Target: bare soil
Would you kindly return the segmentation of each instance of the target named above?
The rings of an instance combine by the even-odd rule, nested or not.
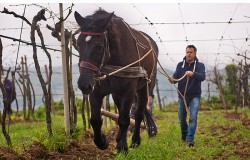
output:
[[[52,152],[47,150],[44,145],[38,142],[33,142],[31,146],[25,151],[21,154],[19,154],[13,150],[8,148],[0,147],[0,159],[3,160],[35,160],[39,159],[48,160],[80,160],[78,159],[85,160],[94,160],[98,159],[103,160],[107,160],[115,156],[115,138],[117,134],[117,127],[112,127],[106,134],[106,135],[109,140],[109,145],[108,149],[104,150],[99,150],[95,145],[93,142],[93,132],[91,131],[86,131],[85,136],[85,141],[82,142],[78,141],[71,141],[67,147],[62,153],[60,152]]]
[[[214,156],[212,159],[228,159],[233,154],[236,155],[242,159],[249,159],[250,155],[250,140],[248,139],[244,139],[244,138],[241,134],[237,134],[237,136],[233,138],[230,136],[229,135],[233,133],[237,133],[237,128],[235,127],[230,126],[212,125],[210,128],[212,135],[216,137],[223,145],[232,145],[234,146],[234,150],[233,153],[230,152],[225,150],[225,151]],[[224,115],[224,117],[230,120],[240,120],[245,128],[250,129],[250,120],[247,116],[247,115],[235,112],[225,112]]]

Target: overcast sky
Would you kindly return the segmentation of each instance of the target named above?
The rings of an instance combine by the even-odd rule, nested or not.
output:
[[[235,54],[247,52],[248,57],[250,57],[250,48],[249,44],[250,32],[250,3],[170,3],[121,3],[117,4],[113,3],[75,3],[73,9],[72,13],[67,20],[65,27],[74,31],[77,27],[74,17],[74,11],[78,11],[83,17],[91,14],[100,7],[109,12],[115,12],[116,15],[121,17],[134,28],[138,29],[150,35],[157,43],[160,50],[159,59],[163,66],[169,69],[174,70],[177,64],[185,55],[185,47],[189,44],[193,44],[198,48],[197,56],[206,66],[207,70],[211,70],[217,64],[221,69],[227,64],[232,63],[232,60],[238,61],[242,58]],[[22,21],[10,15],[0,13],[0,34],[16,38],[20,37]],[[3,55],[3,66],[14,66],[17,54],[18,42],[14,42],[10,40],[2,38],[4,48]],[[50,18],[46,21],[39,22],[43,32],[46,44],[51,48],[60,49],[60,43],[54,38],[50,34],[49,30],[44,27],[48,24],[52,26],[59,20]],[[32,65],[33,61],[32,54],[32,47],[21,43],[19,54],[19,58],[25,54],[28,58],[28,63]],[[41,8],[35,5],[27,4],[25,12],[25,16],[31,22],[33,18]],[[10,11],[14,11],[18,14],[22,15],[24,10],[24,5],[12,4],[5,4],[1,3],[0,8],[1,12],[5,6]],[[53,59],[53,65],[61,65],[61,52],[50,51]],[[24,21],[22,39],[30,42],[30,28]],[[51,4],[38,4],[56,13],[59,13],[59,5],[55,3]],[[45,54],[39,49],[39,60],[42,65],[47,64],[48,61]],[[64,9],[68,8],[71,4],[64,3]],[[74,63],[78,63],[78,58],[74,57]],[[46,12],[46,18],[50,17],[49,12]],[[65,16],[68,12],[67,10],[64,14]],[[150,21],[154,25],[149,25]],[[38,37],[36,42],[40,42]],[[78,54],[75,50],[73,53]]]

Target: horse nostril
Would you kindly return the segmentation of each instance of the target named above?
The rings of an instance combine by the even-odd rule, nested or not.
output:
[[[83,94],[89,94],[93,89],[93,88],[91,84],[87,84],[85,85],[78,85],[79,89],[81,90]]]
[[[93,88],[92,87],[89,83],[86,87],[86,91],[92,91]]]

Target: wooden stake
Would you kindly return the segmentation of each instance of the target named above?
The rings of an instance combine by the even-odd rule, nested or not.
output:
[[[61,3],[59,3],[60,16],[61,24],[61,40],[62,58],[62,67],[63,77],[64,99],[64,122],[66,135],[70,136],[70,126],[69,109],[68,90],[67,75],[66,57],[65,46],[65,37],[64,30],[63,13],[63,4]]]
[[[160,94],[158,84],[158,79],[156,79],[156,89],[158,101],[159,107],[161,111],[162,109],[162,107]]]
[[[23,90],[23,117],[25,120],[26,116],[26,93],[25,80],[24,65],[23,57],[21,57],[22,71],[22,76]]]

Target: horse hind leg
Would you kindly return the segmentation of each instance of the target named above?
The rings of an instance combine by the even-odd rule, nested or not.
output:
[[[143,118],[144,112],[147,102],[147,94],[143,94],[147,92],[145,91],[146,92],[141,91],[142,92],[138,92],[138,104],[135,114],[135,123],[134,132],[132,138],[132,142],[130,146],[130,148],[134,148],[140,145],[141,140],[140,135],[140,126]]]
[[[127,136],[127,132],[130,122],[129,111],[130,113],[130,108],[132,104],[133,98],[135,93],[128,92],[128,95],[124,95],[123,97],[113,96],[113,98],[118,107],[119,112],[119,116],[118,121],[119,129],[118,134],[116,140],[117,143],[116,148],[118,153],[123,152],[127,153],[126,152],[128,151]]]
[[[127,136],[127,131],[130,123],[130,119],[128,115],[128,117],[124,115],[120,114],[118,122],[119,126],[119,130],[116,140],[117,144],[116,148],[118,153],[122,152],[126,152],[128,151]]]

